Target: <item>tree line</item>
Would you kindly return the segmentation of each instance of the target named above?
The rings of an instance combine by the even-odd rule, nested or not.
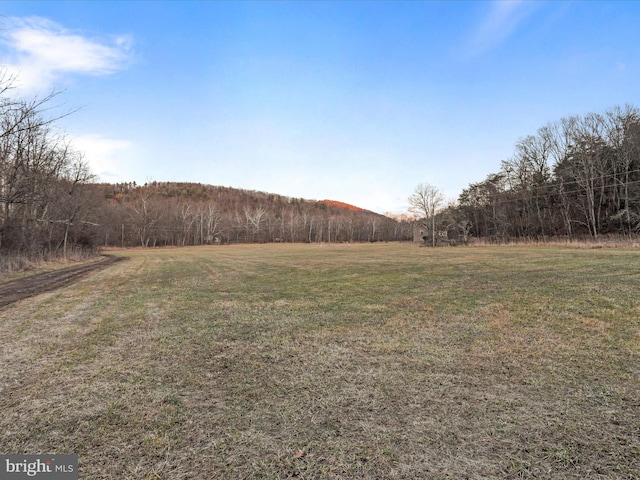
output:
[[[82,225],[90,223],[85,214],[86,184],[92,177],[81,153],[73,149],[71,143],[64,133],[55,128],[55,122],[65,115],[50,116],[55,92],[45,97],[27,100],[11,97],[12,78],[0,74],[0,252],[20,252],[27,256],[36,256],[54,252],[66,255],[72,242],[70,233]]]
[[[589,236],[595,239],[604,234],[640,234],[640,110],[628,105],[609,109],[603,113],[591,113],[581,116],[566,117],[542,127],[534,134],[520,139],[511,158],[503,161],[499,172],[488,175],[484,181],[472,184],[461,192],[456,205],[451,205],[440,211],[440,226],[462,234],[499,241],[514,239],[546,239],[550,237],[564,237]]]

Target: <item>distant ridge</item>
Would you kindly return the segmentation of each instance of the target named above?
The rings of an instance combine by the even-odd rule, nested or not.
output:
[[[197,200],[204,200],[215,199],[219,201],[222,199],[231,200],[233,204],[244,203],[250,198],[253,206],[257,204],[268,205],[275,201],[277,203],[289,203],[293,202],[318,206],[323,204],[332,209],[369,215],[381,215],[375,212],[340,201],[326,199],[321,201],[286,196],[275,193],[232,187],[226,187],[194,182],[173,182],[151,181],[141,185],[134,182],[110,183],[95,183],[96,186],[110,190],[112,197],[123,198],[142,191],[164,197],[176,197]]]

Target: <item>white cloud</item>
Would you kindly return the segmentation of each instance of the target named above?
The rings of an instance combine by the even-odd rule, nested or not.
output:
[[[491,8],[488,15],[484,19],[472,38],[472,44],[469,50],[472,55],[476,55],[484,52],[501,44],[516,32],[521,25],[534,11],[538,7],[537,2],[522,0],[496,0],[491,3]]]
[[[72,142],[75,149],[84,154],[84,158],[87,162],[93,174],[97,175],[100,181],[109,182],[116,182],[128,180],[122,176],[123,172],[123,165],[122,154],[131,149],[132,145],[131,141],[106,138],[102,136],[93,134],[88,134],[75,137]]]
[[[7,69],[9,73],[17,77],[17,85],[20,89],[28,91],[50,89],[54,82],[66,74],[104,75],[112,73],[124,67],[131,58],[131,38],[127,36],[115,36],[104,39],[95,39],[71,32],[50,20],[38,17],[28,18],[7,18],[0,29],[0,41],[2,45],[0,52],[0,61]]]

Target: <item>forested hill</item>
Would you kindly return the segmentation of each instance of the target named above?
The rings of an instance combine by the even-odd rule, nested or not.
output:
[[[339,201],[329,200],[320,201],[289,197],[271,193],[195,183],[154,182],[143,185],[133,183],[91,184],[94,217],[98,225],[93,227],[93,243],[105,245],[136,246],[192,245],[237,242],[348,242],[410,240],[412,235],[412,225]]]
[[[323,204],[334,212],[355,212],[374,215],[383,216],[371,211],[339,201],[326,199],[319,201],[285,196],[273,193],[229,187],[217,186],[207,184],[188,182],[161,182],[153,181],[140,186],[134,182],[110,184],[96,184],[106,189],[104,194],[108,197],[124,200],[135,197],[142,193],[149,195],[170,198],[179,198],[192,201],[213,200],[227,204],[242,204],[248,202],[279,205],[284,203],[310,205],[319,205]]]

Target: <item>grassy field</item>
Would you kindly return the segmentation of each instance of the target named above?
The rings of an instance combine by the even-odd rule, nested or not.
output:
[[[621,478],[640,478],[640,249],[581,249],[546,247],[418,248],[410,245],[378,244],[374,245],[256,245],[125,251],[116,253],[130,258],[64,288],[0,308],[0,453],[78,453],[82,479],[258,479]]]

